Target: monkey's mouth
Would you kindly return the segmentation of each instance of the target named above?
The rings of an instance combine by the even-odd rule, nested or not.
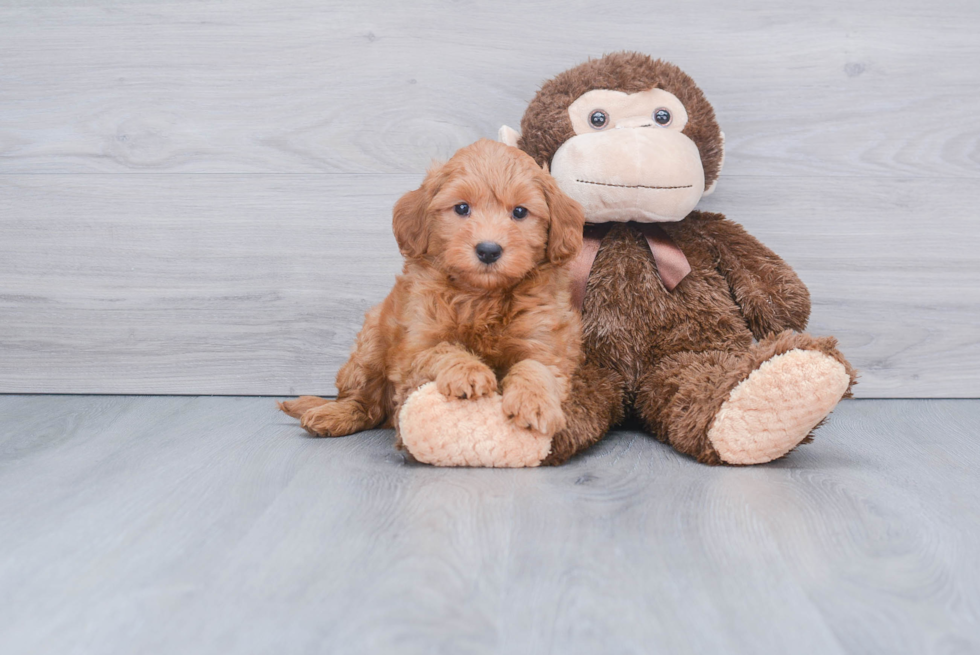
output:
[[[692,188],[694,185],[666,186],[634,185],[616,184],[576,179],[576,182],[587,184],[621,188],[634,189],[640,188],[649,189],[661,189],[665,190],[674,189],[681,189]]]

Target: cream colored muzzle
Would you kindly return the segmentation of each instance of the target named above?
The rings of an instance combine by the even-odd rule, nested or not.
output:
[[[582,205],[588,222],[672,222],[681,220],[693,210],[704,193],[704,173],[699,152],[694,142],[681,132],[657,127],[617,127],[606,131],[578,135],[565,142],[552,158],[551,171],[563,191]]]

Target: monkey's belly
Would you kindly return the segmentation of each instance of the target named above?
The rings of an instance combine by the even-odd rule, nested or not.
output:
[[[625,223],[612,227],[604,240],[591,270],[583,310],[583,349],[589,361],[615,370],[623,376],[631,389],[635,389],[638,380],[666,356],[683,351],[742,350],[751,344],[752,336],[738,307],[732,299],[727,282],[714,267],[713,257],[697,244],[678,242],[691,264],[691,273],[671,292],[666,290],[660,280],[653,257],[643,235]]]

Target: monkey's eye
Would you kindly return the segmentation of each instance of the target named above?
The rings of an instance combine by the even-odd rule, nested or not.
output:
[[[468,216],[470,213],[470,206],[466,203],[459,203],[454,206],[455,213],[461,216]]]
[[[514,208],[512,214],[513,218],[517,220],[522,220],[528,216],[528,210],[524,207],[518,206]]]
[[[603,129],[606,125],[608,121],[608,115],[602,110],[594,110],[589,117],[589,121],[592,127],[596,129]]]
[[[670,112],[665,108],[657,108],[653,113],[653,119],[658,125],[665,126],[671,123],[672,117]]]

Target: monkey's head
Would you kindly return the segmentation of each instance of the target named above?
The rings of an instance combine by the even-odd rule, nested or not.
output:
[[[526,110],[521,123],[522,135],[505,126],[500,129],[500,139],[529,153],[539,165],[547,166],[562,190],[582,205],[588,221],[594,223],[615,221],[666,222],[682,220],[715,185],[722,165],[724,136],[717,125],[713,109],[690,77],[672,64],[637,53],[621,52],[594,59],[564,72],[544,84]]]

